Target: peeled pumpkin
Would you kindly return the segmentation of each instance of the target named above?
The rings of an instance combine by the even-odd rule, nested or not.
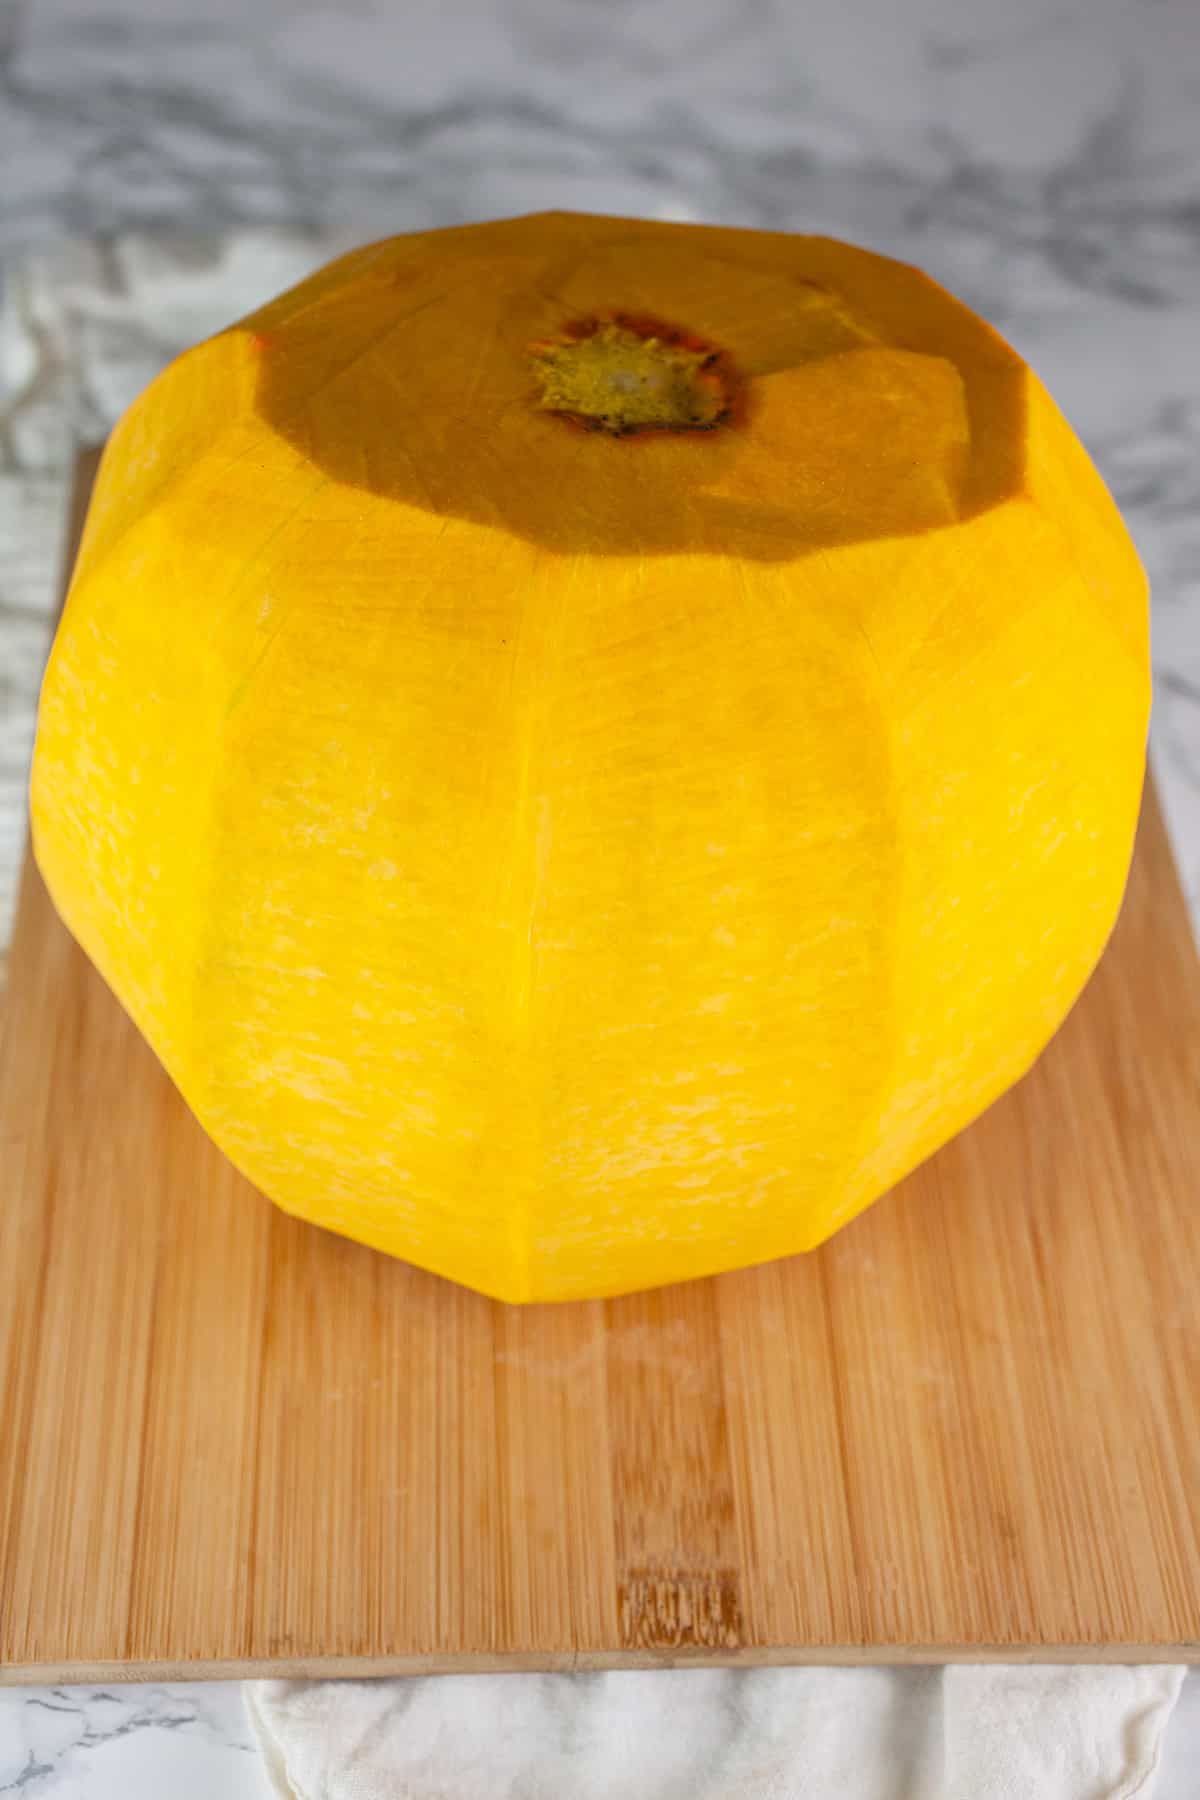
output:
[[[42,695],[32,786],[35,854],[57,908],[227,1157],[285,1210],[509,1302],[605,1296],[748,1265],[817,1246],[976,1116],[1030,1067],[1079,994],[1115,922],[1130,860],[1144,770],[1149,697],[1147,583],[1110,495],[1036,376],[988,326],[914,268],[826,238],[559,213],[383,240],[347,255],[171,363],[121,419],[106,449]]]

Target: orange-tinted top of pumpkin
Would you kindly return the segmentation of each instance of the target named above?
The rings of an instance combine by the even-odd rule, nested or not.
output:
[[[563,553],[638,554],[681,550],[779,560],[836,544],[924,531],[979,511],[1017,491],[1023,470],[1022,363],[976,315],[909,266],[828,239],[549,212],[495,223],[392,238],[340,259],[242,322],[260,352],[257,404],[263,418],[327,476],[436,514],[491,524]],[[641,335],[674,352],[674,362],[650,365],[649,400],[606,414],[603,395],[647,384],[631,340]],[[626,362],[598,354],[605,331]],[[572,362],[575,346],[589,345],[587,360]]]

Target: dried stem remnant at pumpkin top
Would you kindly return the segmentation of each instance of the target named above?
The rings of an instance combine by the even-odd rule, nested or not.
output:
[[[558,339],[542,341],[531,346],[543,409],[563,414],[586,428],[624,437],[640,431],[712,430],[731,415],[736,381],[729,361],[718,349],[671,325],[618,313],[569,326]]]

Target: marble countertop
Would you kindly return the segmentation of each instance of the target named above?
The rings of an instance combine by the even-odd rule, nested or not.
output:
[[[1151,748],[1194,917],[1200,920],[1200,168],[1200,25],[1193,0],[906,0],[455,0],[407,14],[381,0],[208,0],[0,0],[0,808],[0,946],[24,832],[24,788],[34,703],[58,576],[68,471],[75,442],[95,440],[170,354],[296,279],[342,247],[388,232],[553,207],[832,232],[919,263],[989,318],[1031,360],[1083,437],[1124,511],[1152,580],[1156,700]],[[0,1693],[0,1794],[236,1796],[266,1792],[236,1688],[186,1685]],[[1187,1794],[1184,1752],[1200,1767],[1200,1710],[1192,1677],[1174,1725],[1159,1795]]]

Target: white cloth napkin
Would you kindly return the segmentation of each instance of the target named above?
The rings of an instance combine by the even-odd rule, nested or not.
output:
[[[778,1668],[545,1675],[466,1675],[356,1682],[267,1682],[246,1684],[247,1704],[275,1791],[286,1800],[1134,1800],[1151,1800],[1166,1722],[1180,1690],[1183,1670],[1175,1666],[955,1666],[943,1668]]]

